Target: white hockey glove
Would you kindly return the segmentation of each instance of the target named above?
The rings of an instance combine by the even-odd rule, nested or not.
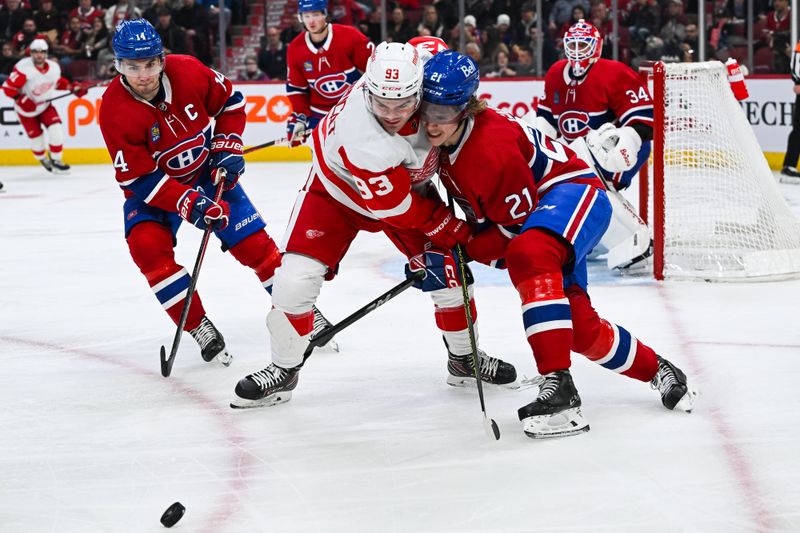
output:
[[[551,139],[557,139],[559,136],[558,131],[543,117],[537,115],[536,111],[532,110],[522,117],[521,120],[537,129]]]
[[[595,159],[602,168],[609,172],[622,172],[632,169],[636,164],[638,153],[641,148],[642,141],[637,132],[631,127],[616,128],[611,124],[607,123],[596,130],[591,131],[586,137],[586,143]]]

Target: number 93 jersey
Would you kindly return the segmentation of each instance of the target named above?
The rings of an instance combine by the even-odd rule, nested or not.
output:
[[[177,211],[177,203],[187,188],[193,186],[202,175],[208,172],[207,164],[212,134],[212,118],[214,133],[241,136],[245,123],[244,102],[241,93],[233,91],[232,83],[221,74],[205,66],[193,57],[181,55],[168,55],[166,59],[161,80],[163,99],[155,104],[144,100],[137,95],[118,76],[109,86],[104,95],[99,117],[100,127],[116,173],[116,178],[126,197],[135,196],[155,207],[172,212]]]

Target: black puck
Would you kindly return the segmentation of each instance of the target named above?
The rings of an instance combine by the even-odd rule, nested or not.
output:
[[[183,516],[185,512],[186,508],[179,502],[175,502],[165,511],[161,517],[160,521],[163,526],[167,528],[170,528],[176,524]]]

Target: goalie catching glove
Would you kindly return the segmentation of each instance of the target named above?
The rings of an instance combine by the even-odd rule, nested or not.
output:
[[[637,131],[630,127],[615,128],[611,123],[606,123],[596,130],[590,131],[586,137],[586,143],[594,158],[603,170],[614,173],[627,171],[633,168],[637,162],[637,157],[642,145],[642,140]]]
[[[461,286],[461,279],[457,259],[457,252],[453,250],[430,250],[411,258],[405,268],[406,277],[410,279],[415,272],[424,271],[425,277],[413,283],[414,288],[427,292],[450,288],[456,288]],[[467,285],[471,284],[473,280],[470,269],[466,266]]]

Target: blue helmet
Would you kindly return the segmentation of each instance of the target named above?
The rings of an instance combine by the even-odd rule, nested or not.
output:
[[[424,67],[423,92],[423,101],[433,104],[445,106],[465,106],[476,92],[479,84],[479,69],[475,61],[470,57],[451,50],[443,50],[438,53],[428,60]]]
[[[116,60],[127,59],[145,59],[163,55],[163,48],[161,38],[151,24],[145,18],[135,20],[126,20],[117,25],[113,38],[112,44]]]
[[[321,11],[327,15],[328,0],[298,0],[298,12],[301,14],[305,12]]]

